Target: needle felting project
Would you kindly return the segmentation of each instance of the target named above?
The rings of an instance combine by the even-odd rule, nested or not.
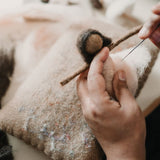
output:
[[[79,52],[77,45],[77,41],[80,35],[85,31],[89,29],[97,31],[108,38],[106,43],[109,45],[122,37],[126,34],[126,29],[92,18],[87,19],[77,22],[74,16],[70,19],[65,18],[68,12],[52,16],[57,20],[44,21],[44,19],[50,17],[51,14],[45,11],[41,18],[38,14],[44,12],[38,9],[33,12],[24,13],[19,17],[12,18],[6,21],[1,21],[0,31],[2,32],[1,37],[2,44],[1,48],[5,49],[9,47],[14,48],[14,53],[10,51],[7,55],[13,60],[13,71],[10,85],[6,92],[6,96],[2,101],[2,108],[0,111],[0,129],[9,134],[22,140],[29,145],[43,152],[49,158],[56,160],[98,160],[105,159],[104,154],[96,139],[86,122],[83,116],[80,102],[77,95],[76,86],[76,79],[74,79],[64,86],[61,86],[60,82],[69,75],[82,68],[86,63],[83,56]],[[122,59],[139,41],[136,35],[114,48],[110,54],[104,65],[103,73],[106,83],[106,90],[112,95],[113,91],[112,86],[112,82],[114,74],[117,70],[122,69],[126,72],[128,88],[134,96],[138,98],[145,87],[149,76],[156,63],[158,56],[158,50],[151,42],[147,41],[125,60],[121,62]]]

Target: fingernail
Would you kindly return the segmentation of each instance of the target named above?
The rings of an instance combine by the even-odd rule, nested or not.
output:
[[[119,71],[118,74],[120,82],[121,81],[126,81],[126,76],[124,71]]]
[[[145,27],[143,27],[138,34],[139,37],[142,38],[148,36],[149,32],[149,30]]]

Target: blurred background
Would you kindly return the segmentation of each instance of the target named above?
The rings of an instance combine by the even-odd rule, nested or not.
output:
[[[5,11],[7,8],[7,10],[14,7],[20,6],[22,4],[23,0],[0,0],[0,9],[1,11]]]
[[[136,3],[133,14],[137,16],[139,16],[140,19],[146,20],[150,14],[150,8],[155,4],[159,2],[160,2],[160,0],[136,0]],[[5,12],[12,10],[10,9],[18,7],[22,5],[24,1],[27,2],[27,1],[30,2],[40,1],[39,2],[42,0],[0,0],[0,14],[7,13]],[[53,1],[55,0],[50,0]],[[84,1],[86,0],[81,0]]]

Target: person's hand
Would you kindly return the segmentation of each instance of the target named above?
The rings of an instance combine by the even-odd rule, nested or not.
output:
[[[145,122],[144,117],[134,98],[129,91],[127,87],[126,80],[126,76],[123,71],[119,71],[115,74],[113,82],[113,86],[115,94],[117,101],[112,100],[105,89],[105,81],[102,72],[104,63],[107,58],[109,54],[108,48],[104,48],[93,60],[90,67],[89,71],[81,74],[77,82],[78,95],[80,99],[84,116],[87,122],[103,149],[107,156],[107,160],[122,160],[120,159],[127,160],[125,159],[134,160],[141,160],[145,159],[145,133],[146,135],[145,126]]]
[[[158,3],[154,8],[153,6],[152,12],[156,15],[154,15],[146,22],[142,28],[139,33],[139,37],[142,39],[150,38],[150,39],[156,46],[160,48],[160,3]]]

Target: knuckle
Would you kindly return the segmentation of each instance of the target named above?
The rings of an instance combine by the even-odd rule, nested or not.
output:
[[[93,120],[93,121],[97,119],[97,117],[99,117],[100,116],[98,111],[96,107],[94,105],[86,106],[82,105],[85,106],[81,108],[83,108],[82,112],[83,110],[83,114],[85,118],[89,120]]]
[[[91,107],[91,109],[90,113],[93,118],[97,118],[98,117],[98,113],[96,109],[94,108],[96,107]]]
[[[90,109],[90,117],[94,120],[98,119],[101,115],[102,114],[98,111],[97,107],[93,106],[91,106]]]

